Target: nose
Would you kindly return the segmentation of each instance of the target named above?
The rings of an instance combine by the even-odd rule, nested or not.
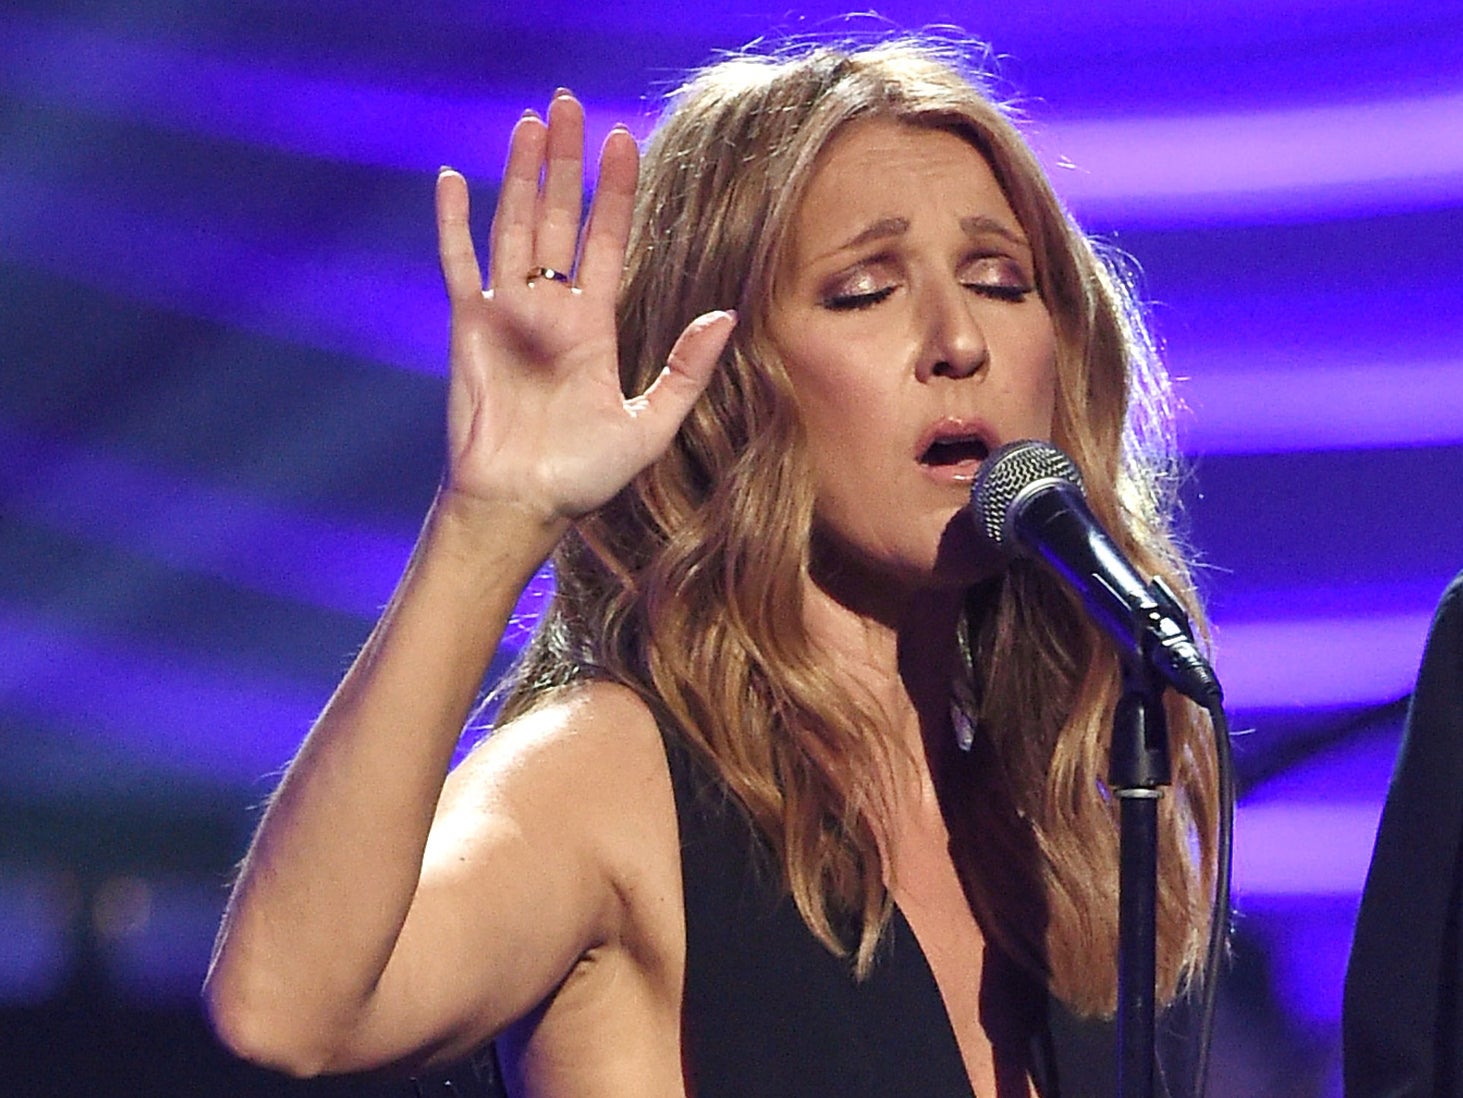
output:
[[[940,285],[927,287],[920,321],[924,328],[924,343],[917,372],[920,381],[927,381],[935,377],[964,378],[978,373],[987,363],[988,349],[984,332],[978,319],[971,291],[953,279]]]

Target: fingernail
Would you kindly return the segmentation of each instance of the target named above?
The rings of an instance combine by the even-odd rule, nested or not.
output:
[[[520,117],[520,121],[532,119],[535,120],[539,120],[539,113],[532,107],[525,109]]]
[[[439,166],[438,173],[440,175],[455,170],[449,165],[444,165]]]
[[[573,98],[574,94],[568,87],[561,86],[556,89],[553,98],[569,97]]]

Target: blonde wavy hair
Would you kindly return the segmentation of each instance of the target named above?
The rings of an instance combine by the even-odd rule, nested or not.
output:
[[[814,507],[809,461],[792,388],[766,324],[794,214],[821,153],[850,122],[875,118],[952,132],[970,141],[988,160],[1034,250],[1036,284],[1057,328],[1059,385],[1053,440],[1081,467],[1094,511],[1141,569],[1164,577],[1195,608],[1192,582],[1171,530],[1175,473],[1167,383],[1122,275],[1075,226],[985,78],[948,45],[906,38],[867,45],[808,45],[773,55],[734,56],[704,69],[679,90],[647,146],[619,309],[621,376],[627,393],[644,390],[688,320],[709,310],[734,306],[742,319],[717,371],[668,452],[600,511],[580,521],[554,554],[556,593],[510,678],[498,722],[508,721],[557,688],[593,677],[628,684],[714,771],[762,837],[810,931],[866,975],[893,907],[880,854],[890,806],[868,792],[891,757],[877,720],[824,667],[802,621]],[[971,700],[983,763],[948,806],[979,836],[962,874],[984,932],[1080,1014],[1109,1014],[1115,1004],[1118,854],[1115,809],[1105,782],[1112,710],[1121,691],[1118,661],[1073,597],[1037,568],[1021,561],[969,593],[960,638],[967,657],[957,695]],[[1182,702],[1168,705],[1175,785],[1162,804],[1158,958],[1161,998],[1171,1000],[1201,960],[1208,927],[1217,807],[1207,718]]]

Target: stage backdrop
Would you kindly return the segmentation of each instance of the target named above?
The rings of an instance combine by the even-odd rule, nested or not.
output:
[[[0,999],[5,1005],[1,1072],[29,1080],[81,1079],[89,1093],[184,1093],[209,1057],[193,1006],[227,881],[257,808],[389,593],[438,478],[446,316],[435,268],[431,188],[439,164],[466,171],[485,215],[511,120],[567,84],[587,101],[594,143],[618,120],[645,134],[662,95],[692,65],[766,35],[879,32],[879,19],[841,20],[824,0],[734,3],[205,0],[10,1],[0,13]],[[1396,736],[1433,602],[1463,562],[1463,14],[1457,3],[1359,0],[897,3],[880,7],[893,26],[957,23],[992,43],[991,61],[1078,218],[1135,261],[1182,398],[1189,526],[1217,623],[1217,663],[1235,714],[1244,793],[1238,828],[1239,947],[1226,995],[1217,1093],[1335,1095],[1340,973]],[[77,1067],[152,1034],[148,1059]]]

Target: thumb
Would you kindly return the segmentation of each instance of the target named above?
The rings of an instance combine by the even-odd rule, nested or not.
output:
[[[690,322],[676,341],[660,374],[641,396],[629,402],[632,412],[646,421],[646,430],[666,446],[710,380],[719,357],[737,323],[737,313],[728,310],[703,314]]]

